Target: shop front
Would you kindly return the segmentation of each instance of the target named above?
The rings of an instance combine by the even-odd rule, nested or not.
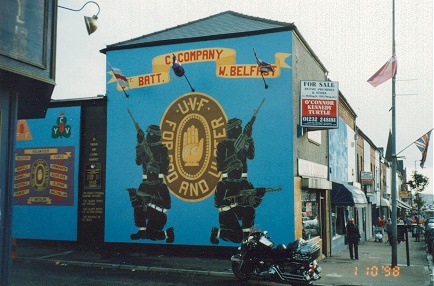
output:
[[[380,213],[380,217],[388,218],[391,217],[391,205],[388,199],[384,198],[381,198],[380,202],[380,206],[381,210]]]
[[[362,238],[365,238],[366,226],[365,222],[366,218],[367,200],[365,194],[359,189],[352,185],[348,184],[332,182],[331,203],[331,219],[332,223],[331,228],[331,252],[334,253],[340,252],[346,249],[345,240],[345,227],[349,218],[353,218],[358,225]]]
[[[329,205],[329,191],[332,186],[331,182],[324,178],[325,172],[323,177],[303,177],[301,179],[300,199],[301,205],[298,209],[301,213],[297,215],[301,215],[301,236],[303,239],[318,242],[321,246],[323,254],[327,256],[330,254],[330,245],[329,241],[330,221],[328,215],[330,206]],[[309,173],[303,168],[303,164],[314,166],[318,169],[328,168],[327,166],[299,159],[299,171],[305,176]],[[320,172],[315,175],[320,176],[324,172]]]

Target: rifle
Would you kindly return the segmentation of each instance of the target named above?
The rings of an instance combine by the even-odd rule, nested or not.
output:
[[[246,142],[249,136],[250,138],[251,134],[246,134],[246,128],[244,128],[243,132],[239,135],[234,144],[236,154],[242,149],[246,146]],[[265,100],[265,98],[263,98],[258,108],[256,110],[255,109],[252,117],[250,120],[245,126],[250,125],[252,129],[254,123],[256,119],[256,116],[258,113]]]
[[[239,197],[243,197],[254,196],[256,195],[258,190],[261,189],[263,189],[265,193],[277,191],[281,191],[283,189],[279,186],[278,188],[265,188],[267,187],[248,189],[244,190],[240,190],[239,194],[234,195],[225,197],[224,199],[231,199]]]
[[[146,201],[146,204],[154,202],[160,200],[161,202],[161,198],[157,197],[157,196],[142,192],[138,192],[137,195],[138,196],[142,198],[145,203]]]
[[[128,107],[127,110],[134,124],[136,130],[138,133],[141,129],[139,125],[135,120],[130,110],[129,109]]]
[[[141,129],[139,125],[135,120],[129,108],[127,108],[127,110],[134,124],[136,130],[143,140],[140,142],[137,143],[139,144],[143,147],[144,151],[151,160],[154,161],[153,153],[152,152],[149,146],[149,144],[147,144],[143,130]]]

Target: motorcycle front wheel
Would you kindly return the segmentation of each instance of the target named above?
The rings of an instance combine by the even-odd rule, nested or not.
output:
[[[248,275],[244,273],[240,270],[241,266],[241,262],[232,262],[232,271],[236,277],[240,280],[244,281],[248,280]]]

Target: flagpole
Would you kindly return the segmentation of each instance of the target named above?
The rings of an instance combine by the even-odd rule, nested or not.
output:
[[[397,167],[396,146],[396,123],[395,100],[396,94],[395,90],[396,78],[396,72],[394,72],[392,80],[392,184],[391,188],[392,194],[392,213],[391,217],[392,223],[392,249],[391,266],[396,268],[397,264],[397,197],[396,174]],[[392,0],[392,55],[395,55],[395,0]]]
[[[267,85],[264,77],[262,71],[261,74],[264,84],[265,89],[268,89],[268,85]]]
[[[190,82],[185,74],[185,72],[183,68],[182,68],[180,63],[176,60],[176,57],[174,53],[172,53],[173,57],[172,58],[172,68],[175,73],[176,76],[181,77],[183,76],[185,78],[191,89],[191,92],[194,92],[195,90],[192,86]]]
[[[188,83],[190,87],[192,92],[196,91],[195,90],[190,83],[188,79],[184,73],[184,76]]]

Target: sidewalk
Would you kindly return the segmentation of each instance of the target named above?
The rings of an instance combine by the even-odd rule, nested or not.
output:
[[[70,242],[59,242],[18,240],[16,248],[17,258],[35,262],[53,263],[60,266],[75,265],[90,267],[111,268],[125,269],[135,271],[145,271],[188,274],[193,275],[202,275],[232,277],[230,257],[233,252],[232,248],[211,248],[207,251],[193,247],[188,250],[179,251],[176,246],[171,246],[170,251],[161,252],[145,250],[141,251],[131,251],[131,248],[124,248],[113,247],[96,250],[81,248]],[[407,266],[406,249],[406,242],[401,242],[397,247],[398,268],[391,270],[391,246],[386,242],[375,242],[373,239],[359,244],[359,260],[350,260],[348,251],[341,252],[329,257],[322,259],[319,263],[323,270],[321,274],[322,278],[314,283],[314,285],[422,285],[434,285],[430,282],[431,274],[431,255],[426,254],[424,241],[417,242],[409,235],[410,266]]]
[[[429,285],[434,285],[430,280],[432,276],[431,264],[432,258],[427,253],[425,249],[425,243],[422,238],[420,242],[416,242],[409,232],[409,267],[407,261],[406,242],[401,242],[397,247],[397,268],[393,269],[390,267],[392,258],[392,251],[391,247],[387,241],[387,234],[382,242],[375,242],[373,238],[367,241],[363,242],[359,245],[359,260],[351,260],[349,254],[348,250],[333,255],[321,261],[320,264],[323,269],[321,281],[320,279],[316,285],[412,285],[416,286]]]

